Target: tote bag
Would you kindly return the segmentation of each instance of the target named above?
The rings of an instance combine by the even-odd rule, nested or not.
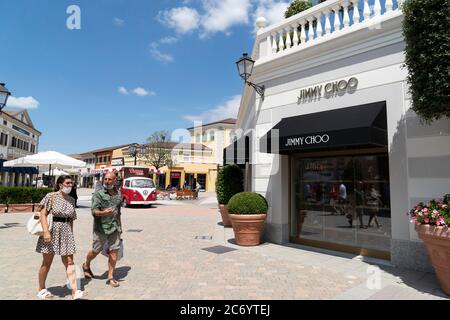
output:
[[[30,234],[36,236],[43,236],[43,232],[42,225],[40,219],[41,212],[36,212],[31,216],[27,223],[27,229],[29,233]],[[51,199],[50,211],[49,212],[47,216],[47,217],[48,228],[50,232],[52,230],[53,220],[53,213],[52,215],[53,206],[54,194],[52,194]]]

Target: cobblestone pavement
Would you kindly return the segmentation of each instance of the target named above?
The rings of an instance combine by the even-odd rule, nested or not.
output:
[[[116,274],[122,283],[118,289],[105,286],[107,263],[106,257],[99,255],[92,265],[92,270],[99,278],[88,282],[84,279],[80,280],[86,299],[303,299],[441,299],[446,297],[440,290],[434,275],[391,268],[381,261],[362,260],[357,257],[333,254],[295,245],[282,246],[268,243],[252,248],[245,248],[234,245],[232,229],[225,229],[218,223],[220,216],[215,208],[214,199],[203,196],[198,203],[166,201],[150,209],[139,208],[125,209],[123,213],[125,256],[118,264]],[[37,287],[37,273],[42,257],[34,252],[37,238],[27,234],[25,224],[31,214],[0,214],[0,299],[35,299]],[[92,219],[89,208],[89,195],[82,195],[79,202],[78,219],[75,223],[75,233],[77,244],[76,262],[80,267],[91,244]],[[48,289],[56,295],[56,299],[70,299],[70,292],[67,288],[64,270],[59,258],[55,257],[47,282]],[[378,264],[380,268],[380,280],[378,289],[369,289],[367,268]]]

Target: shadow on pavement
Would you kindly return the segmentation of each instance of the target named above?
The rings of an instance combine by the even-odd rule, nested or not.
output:
[[[127,266],[121,266],[123,267],[116,268],[114,272],[114,276],[116,280],[122,280],[127,277],[128,274],[131,269],[131,267]],[[105,271],[101,276],[97,276],[96,279],[108,280],[107,279],[108,275],[108,271]]]

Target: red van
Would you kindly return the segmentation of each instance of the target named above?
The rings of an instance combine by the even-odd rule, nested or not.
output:
[[[120,171],[122,176],[121,189],[122,204],[127,207],[131,205],[147,205],[149,206],[157,200],[156,188],[153,180],[149,178],[150,174],[149,168],[143,167],[142,168],[136,167],[123,167]]]

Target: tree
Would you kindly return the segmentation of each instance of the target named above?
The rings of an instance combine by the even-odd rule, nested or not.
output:
[[[157,169],[165,166],[172,167],[174,164],[174,160],[172,156],[172,150],[175,144],[174,142],[170,141],[170,136],[168,132],[164,130],[154,132],[147,140],[147,143],[144,151],[142,155],[146,162]]]
[[[405,54],[406,52],[405,64],[409,70],[407,79],[412,99],[412,108],[422,120],[428,123],[444,117],[450,118],[450,0],[407,0],[403,6],[404,18],[403,29],[406,45]]]
[[[304,0],[294,0],[289,6],[286,11],[285,14],[285,18],[288,18],[292,16],[308,9],[312,7],[312,5],[310,1]]]

